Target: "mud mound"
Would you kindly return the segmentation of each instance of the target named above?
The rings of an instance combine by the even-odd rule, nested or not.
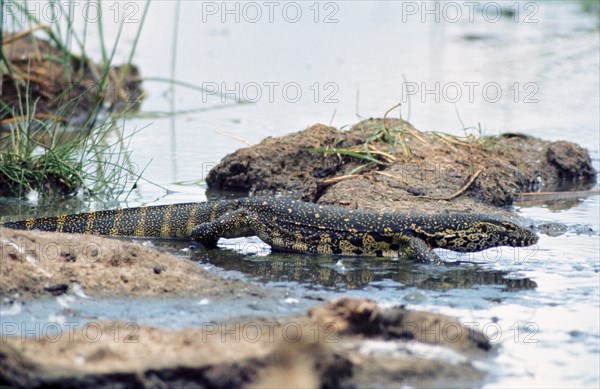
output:
[[[207,183],[210,188],[247,191],[251,194],[282,194],[308,201],[366,209],[376,209],[390,211],[417,209],[427,212],[438,212],[443,210],[472,211],[493,211],[494,207],[510,205],[521,192],[586,189],[593,186],[596,174],[586,151],[576,144],[564,141],[550,142],[519,134],[507,134],[497,137],[469,137],[461,138],[445,134],[420,132],[408,123],[395,120],[370,119],[357,124],[345,132],[318,124],[303,131],[277,138],[268,138],[257,145],[241,149],[227,156],[209,172]]]
[[[319,180],[334,175],[343,170],[344,165],[349,162],[349,158],[343,158],[333,155],[314,152],[313,149],[325,149],[335,145],[342,147],[350,147],[363,143],[363,139],[339,132],[336,128],[318,124],[303,131],[278,138],[267,138],[258,145],[241,149],[225,157],[216,168],[211,169],[206,180],[210,188],[240,191],[248,191],[254,195],[279,193],[299,197],[307,201],[314,200]]]
[[[472,331],[460,324],[454,319],[447,316],[417,311],[410,311],[403,308],[397,308],[385,311],[379,308],[375,302],[368,300],[356,300],[345,298],[308,311],[309,316],[318,323],[335,327],[340,334],[347,334],[377,336],[388,339],[416,340],[423,343],[440,344],[460,350],[491,350],[491,345],[487,338],[480,333]],[[434,334],[438,328],[447,328],[450,332],[450,326],[453,333],[452,335],[426,337],[428,333]]]
[[[276,320],[243,320],[206,324],[203,329],[188,329],[176,331],[139,326],[118,322],[92,322],[87,325],[93,332],[75,328],[72,333],[46,340],[44,336],[24,338],[8,335],[3,336],[0,351],[0,385],[14,385],[24,387],[205,387],[220,388],[243,387],[308,387],[457,386],[464,387],[481,385],[484,373],[475,368],[473,362],[487,356],[489,341],[477,330],[470,331],[455,319],[445,316],[411,312],[400,309],[382,310],[370,301],[345,299],[310,311],[311,318],[295,317]],[[388,340],[380,334],[393,332],[394,328],[426,334]],[[364,323],[342,328],[344,318],[362,318]],[[487,346],[482,347],[464,335],[471,332]],[[101,334],[90,340],[90,332]],[[464,342],[453,342],[458,335]],[[433,338],[441,339],[432,345]]]
[[[102,67],[85,58],[66,52],[52,41],[39,38],[30,31],[19,33],[3,33],[2,51],[10,65],[9,71],[2,74],[0,85],[0,94],[7,109],[0,110],[0,132],[2,125],[14,123],[19,115],[34,114],[35,119],[57,121],[74,125],[83,124],[88,116],[96,107],[98,100],[103,101],[113,112],[128,109],[137,109],[143,97],[139,70],[133,65],[111,67],[108,74],[104,74]],[[28,107],[31,102],[35,102],[35,113],[23,112],[22,107]]]
[[[125,296],[132,297],[155,296],[232,296],[247,292],[257,294],[265,293],[260,288],[240,281],[224,280],[207,273],[197,265],[158,251],[147,249],[126,241],[74,234],[66,234],[35,231],[20,231],[0,228],[0,298],[22,300],[38,297],[64,294],[80,287],[83,292],[90,296]]]

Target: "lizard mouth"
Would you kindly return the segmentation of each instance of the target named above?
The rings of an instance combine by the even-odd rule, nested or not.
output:
[[[534,232],[529,230],[524,230],[523,233],[526,237],[525,239],[520,239],[521,247],[533,245],[537,243],[539,239],[538,235]]]

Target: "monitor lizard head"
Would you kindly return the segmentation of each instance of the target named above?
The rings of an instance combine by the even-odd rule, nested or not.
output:
[[[438,247],[460,252],[474,252],[500,246],[523,247],[537,243],[538,237],[533,230],[519,225],[507,219],[489,215],[477,215],[457,214],[447,216],[446,223],[439,223],[445,227],[427,231],[423,239],[433,247]]]

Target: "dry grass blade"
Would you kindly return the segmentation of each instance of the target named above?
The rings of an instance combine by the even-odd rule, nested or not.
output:
[[[66,122],[66,118],[50,114],[35,114],[32,116],[19,116],[6,119],[0,121],[0,125],[5,125],[15,123],[19,121],[27,121],[32,119],[47,120],[51,120],[57,122]]]
[[[228,134],[224,132],[216,130],[213,131],[216,133],[222,135],[229,138],[243,143],[247,145],[248,146],[252,146],[252,144],[248,142],[244,139],[243,138]]]
[[[472,175],[470,179],[461,189],[449,196],[445,197],[438,197],[422,195],[423,196],[416,196],[419,198],[423,198],[433,200],[441,200],[448,201],[460,196],[461,195],[472,185],[483,170],[483,168],[480,168]]]
[[[445,143],[449,145],[457,145],[466,147],[470,147],[474,146],[481,147],[485,143],[485,139],[471,135],[468,135],[464,137],[443,133],[437,132],[432,132],[432,136],[433,135]]]
[[[352,179],[362,176],[358,174],[351,174],[349,175],[341,176],[328,179],[322,181],[323,184],[329,185],[346,180],[351,179]]]
[[[386,152],[382,151],[378,149],[374,146],[372,145],[368,145],[368,149],[370,154],[380,155],[384,157],[389,161],[387,162],[393,162],[397,160],[398,159],[394,156]]]
[[[23,82],[28,82],[26,81],[32,82],[41,86],[43,90],[47,90],[52,88],[52,84],[46,80],[40,77],[33,76],[25,72],[17,66],[12,69],[19,70],[20,75],[15,72],[8,76],[14,79],[17,79]]]
[[[110,67],[108,71],[108,75],[112,83],[116,86],[119,101],[127,101],[127,95],[124,88],[120,87],[122,83],[120,79],[117,75],[114,67]]]
[[[384,114],[383,119],[383,123],[384,129],[388,132],[389,132],[389,128],[387,126],[387,115],[392,111],[397,108],[401,106],[401,103],[398,103],[387,110]]]
[[[432,134],[437,137],[443,141],[451,144],[465,146],[469,146],[472,145],[468,142],[460,140],[458,137],[448,134],[444,134],[436,132]]]
[[[423,143],[427,143],[427,142],[421,135],[419,131],[406,122],[402,122],[402,129],[409,132],[410,134],[419,140]]]
[[[440,140],[447,145],[452,148],[455,148],[456,146],[456,144],[454,144],[445,139],[445,137],[436,132],[433,132],[432,135],[438,139]]]
[[[43,25],[39,25],[37,26],[32,28],[28,30],[13,34],[13,35],[8,36],[2,40],[2,45],[5,45],[11,43],[31,34],[39,30],[44,29],[48,30],[50,28],[47,26]]]
[[[408,184],[404,179],[399,176],[394,175],[384,172],[378,171],[374,171],[374,173],[380,175],[390,178],[395,179],[403,183],[404,184]]]

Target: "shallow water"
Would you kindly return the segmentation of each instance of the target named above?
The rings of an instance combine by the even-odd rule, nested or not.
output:
[[[128,122],[127,131],[147,127],[132,140],[133,160],[141,168],[151,161],[144,176],[172,191],[168,192],[143,181],[125,206],[206,200],[205,187],[176,183],[201,179],[224,155],[244,146],[240,139],[254,144],[267,136],[283,135],[321,121],[340,127],[354,123],[361,117],[380,116],[393,104],[403,101],[403,115],[421,130],[438,130],[462,135],[462,127],[481,127],[486,135],[518,131],[547,139],[567,139],[588,148],[596,169],[600,169],[599,20],[596,14],[585,13],[577,2],[519,2],[517,12],[492,23],[494,6],[489,6],[487,18],[482,8],[474,8],[472,23],[463,4],[463,16],[453,24],[451,10],[425,15],[422,3],[370,2],[320,3],[317,24],[312,3],[301,3],[302,17],[294,24],[276,12],[272,23],[265,19],[250,23],[251,14],[240,15],[239,23],[220,11],[211,16],[205,2],[181,2],[180,19],[175,23],[176,7],[170,2],[152,2],[135,61],[145,77],[170,77],[208,88],[209,93],[178,87],[172,90],[164,82],[146,81],[147,98],[142,105],[142,116]],[[600,204],[597,196],[566,203],[516,207],[515,212],[534,223],[559,222],[569,227],[566,234],[556,237],[542,236],[535,248],[490,250],[466,258],[475,263],[443,267],[399,261],[273,254],[255,238],[220,241],[221,250],[188,249],[187,245],[153,243],[225,276],[253,280],[281,292],[281,297],[258,301],[162,300],[102,300],[73,297],[29,303],[18,309],[3,307],[3,317],[17,322],[119,319],[172,328],[199,326],[208,321],[225,320],[232,311],[245,315],[281,316],[299,314],[323,300],[342,296],[367,297],[389,306],[398,304],[452,315],[485,331],[501,347],[498,356],[483,367],[490,371],[488,386],[600,386],[600,246]],[[2,202],[0,212],[5,215],[45,213],[50,209]],[[171,31],[178,24],[177,62],[172,68],[169,57],[172,50]],[[216,86],[220,91],[231,90],[224,101],[210,90]],[[235,98],[255,99],[255,104],[235,104]],[[85,204],[92,208],[110,207],[114,204]],[[117,30],[109,24],[107,42]],[[302,96],[296,103],[294,91],[300,89]],[[71,211],[82,204],[62,205]],[[449,258],[465,260],[443,251]],[[125,42],[133,39],[125,30]],[[269,84],[275,89],[269,97]]]

